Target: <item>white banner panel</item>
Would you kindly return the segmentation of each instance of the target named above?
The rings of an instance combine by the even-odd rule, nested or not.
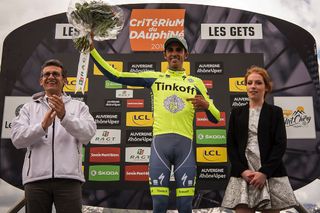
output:
[[[2,131],[1,138],[6,139],[10,139],[11,124],[13,119],[18,115],[20,110],[25,103],[31,101],[31,97],[29,96],[6,96],[5,99],[3,115]]]
[[[314,117],[313,98],[308,96],[304,96],[302,97],[274,97],[274,104],[282,108],[283,110],[285,125],[286,125],[287,137],[289,139],[315,139],[316,137],[315,124]]]

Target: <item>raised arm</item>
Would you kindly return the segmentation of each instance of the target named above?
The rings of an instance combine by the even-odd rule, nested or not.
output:
[[[121,72],[112,67],[110,64],[103,59],[96,49],[93,48],[90,53],[93,60],[96,65],[99,69],[109,80],[126,85],[135,86],[140,86],[150,88],[152,84],[157,78],[159,76],[159,72],[149,71],[137,73],[125,72]]]

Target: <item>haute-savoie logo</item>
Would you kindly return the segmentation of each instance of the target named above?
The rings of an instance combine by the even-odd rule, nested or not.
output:
[[[312,96],[282,96],[280,97],[274,97],[274,104],[282,108],[283,112],[284,121],[286,128],[287,138],[292,139],[316,139],[316,131],[314,111],[314,105]]]
[[[305,111],[303,106],[299,106],[294,110],[283,110],[284,118],[285,123],[286,127],[292,127],[299,128],[308,126],[311,120],[311,116],[308,115]]]

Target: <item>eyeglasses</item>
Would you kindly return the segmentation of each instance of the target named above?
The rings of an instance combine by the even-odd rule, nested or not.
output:
[[[62,74],[60,72],[54,71],[52,72],[46,72],[41,74],[41,77],[46,78],[47,78],[52,74],[54,78],[57,78],[61,76]]]

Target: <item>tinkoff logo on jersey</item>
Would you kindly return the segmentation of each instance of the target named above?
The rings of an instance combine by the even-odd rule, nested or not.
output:
[[[141,127],[152,126],[153,124],[153,116],[152,112],[127,112],[126,117],[126,126],[132,126]]]
[[[246,87],[244,79],[244,77],[239,77],[235,78],[229,78],[229,91],[232,92],[246,92]]]
[[[206,163],[216,163],[227,162],[227,151],[226,147],[198,147],[196,151],[197,155],[197,162]]]
[[[176,113],[183,110],[185,106],[185,104],[183,100],[179,97],[175,95],[174,95],[167,97],[164,101],[164,106],[168,111],[172,113]]]
[[[68,84],[64,85],[63,90],[65,92],[75,92],[76,85],[76,81],[77,81],[76,77],[67,77],[67,83]],[[89,79],[87,78],[86,80],[85,87],[84,91],[87,92],[88,90],[88,83]]]
[[[180,85],[176,83],[170,84],[171,83],[158,82],[153,83],[156,85],[156,90],[161,91],[168,91],[185,92],[191,94],[195,94],[196,92],[196,88],[193,86],[187,85],[189,86],[181,85]]]

